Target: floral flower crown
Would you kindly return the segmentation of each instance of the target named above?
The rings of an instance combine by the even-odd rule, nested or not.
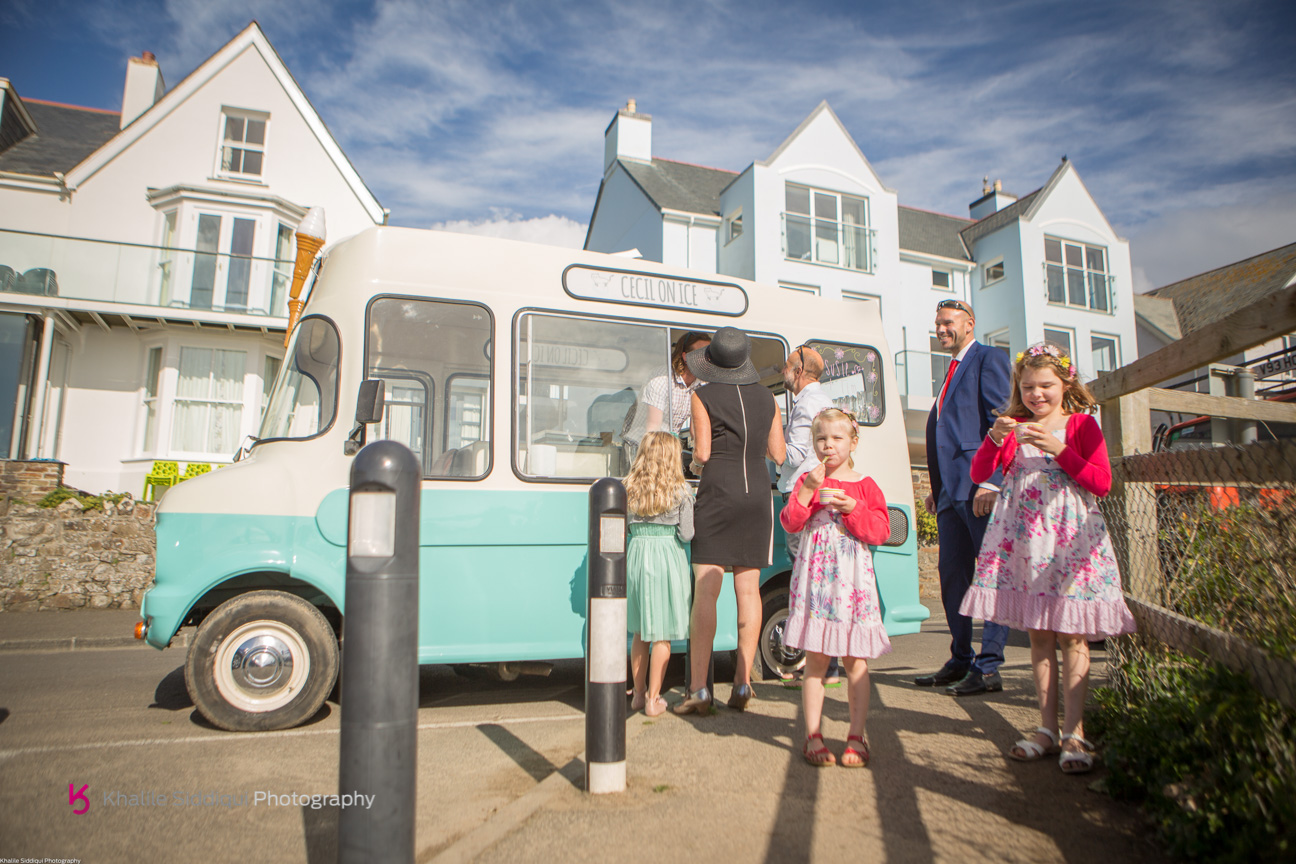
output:
[[[1076,369],[1070,357],[1056,346],[1046,343],[1039,343],[1016,355],[1016,363],[1020,365],[1027,356],[1048,356],[1052,358],[1057,366],[1063,370],[1069,378],[1076,379]]]

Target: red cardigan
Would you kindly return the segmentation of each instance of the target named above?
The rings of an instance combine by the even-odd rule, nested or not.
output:
[[[850,534],[867,545],[879,545],[885,542],[890,535],[889,519],[885,497],[871,477],[863,477],[858,481],[841,481],[825,478],[823,487],[840,489],[856,500],[856,505],[850,514],[843,515],[842,522]],[[804,483],[804,474],[797,482],[780,515],[780,521],[786,531],[792,533],[801,531],[815,511],[823,508],[816,491],[808,505],[802,506],[796,496]]]
[[[1083,488],[1100,497],[1106,496],[1110,490],[1112,477],[1110,463],[1104,437],[1096,420],[1090,414],[1074,413],[1068,418],[1065,430],[1065,447],[1055,458],[1059,465]],[[1015,435],[1008,435],[1001,446],[996,444],[988,433],[971,462],[970,475],[974,483],[984,482],[1000,467],[1006,469],[1012,462],[1018,447]],[[1032,422],[1027,418],[1014,418],[1021,422]]]

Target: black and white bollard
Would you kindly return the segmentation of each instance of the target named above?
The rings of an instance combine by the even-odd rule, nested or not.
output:
[[[626,784],[626,764],[625,760],[627,611],[626,592],[626,565],[627,517],[626,494],[623,484],[614,478],[604,478],[595,482],[590,489],[587,569],[588,587],[586,672],[586,790],[592,794],[623,792]]]
[[[392,441],[378,441],[363,448],[355,458],[351,472],[343,645],[339,793],[362,803],[342,808],[339,824],[338,859],[342,864],[376,861],[413,863],[415,838],[418,686],[418,577],[420,466],[409,448]]]

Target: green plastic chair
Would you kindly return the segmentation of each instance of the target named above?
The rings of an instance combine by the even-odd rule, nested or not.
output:
[[[168,487],[180,482],[179,465],[177,461],[155,461],[145,479],[144,489],[142,494],[145,501],[154,500],[153,490],[159,487]]]
[[[213,469],[211,463],[193,462],[189,462],[186,466],[185,470],[180,480],[183,481],[208,473]]]

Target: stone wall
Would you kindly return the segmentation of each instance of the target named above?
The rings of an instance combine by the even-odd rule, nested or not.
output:
[[[0,504],[0,612],[40,611],[79,608],[137,608],[153,577],[155,548],[154,505],[126,498],[116,504],[104,502],[104,510],[83,510],[80,501],[71,498],[53,509],[38,508],[19,499]]]
[[[924,546],[920,543],[917,552],[919,568],[919,584],[920,598],[927,600],[940,600],[939,578],[937,566],[939,545]],[[917,507],[921,507],[926,496],[931,492],[929,472],[923,469],[913,469],[912,478]]]
[[[35,503],[54,491],[62,484],[64,463],[52,461],[34,461],[0,460],[0,501],[9,498],[15,498],[30,503]]]

